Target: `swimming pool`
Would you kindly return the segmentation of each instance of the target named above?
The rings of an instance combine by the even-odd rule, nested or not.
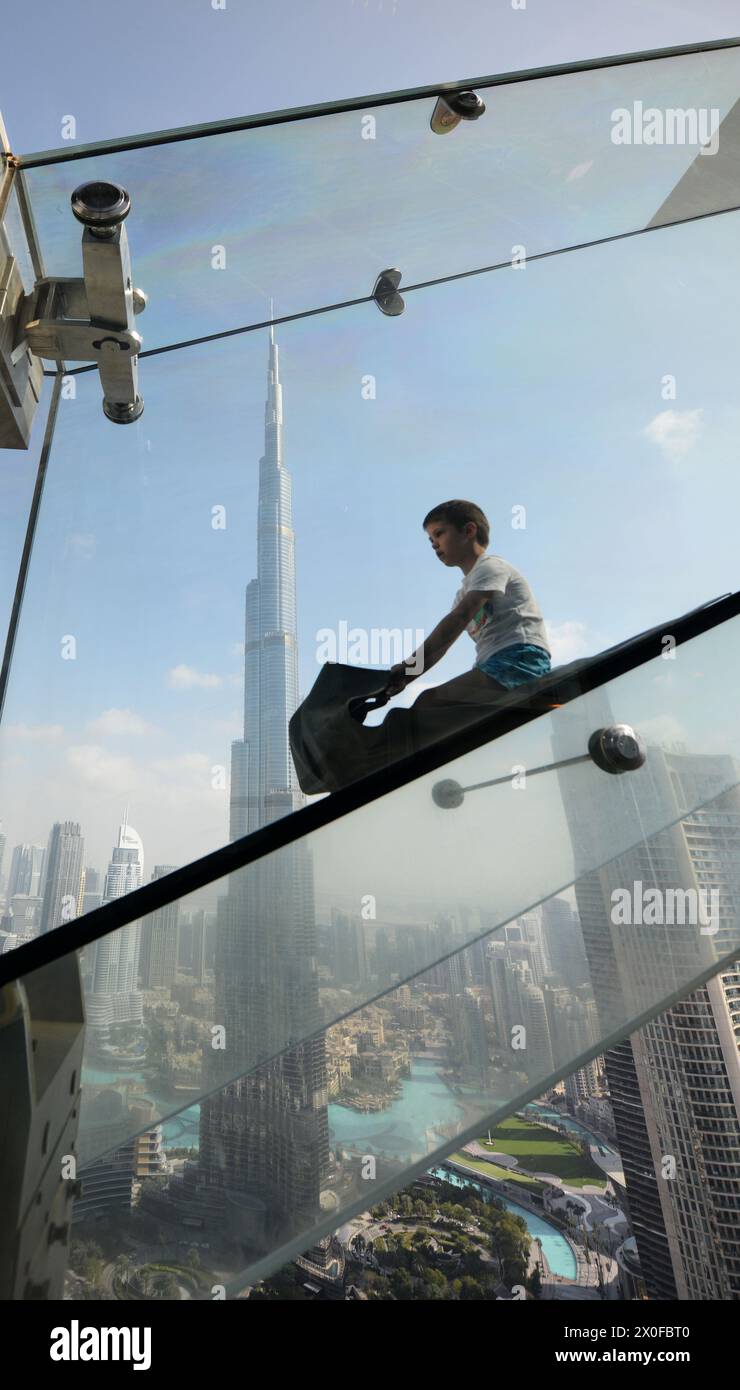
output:
[[[569,1243],[556,1228],[543,1218],[511,1201],[497,1190],[477,1182],[449,1169],[439,1167],[429,1170],[431,1174],[460,1187],[473,1186],[486,1201],[492,1196],[514,1214],[522,1218],[532,1239],[539,1238],[542,1243],[542,1249],[552,1273],[574,1281],[577,1275],[577,1264],[575,1255]]]

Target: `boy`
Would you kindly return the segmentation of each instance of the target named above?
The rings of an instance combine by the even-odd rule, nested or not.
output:
[[[464,575],[452,608],[410,658],[392,667],[385,692],[393,696],[439,661],[465,628],[476,643],[476,660],[472,670],[420,694],[413,706],[455,705],[469,701],[473,703],[493,690],[507,691],[550,671],[551,655],[541,611],[525,578],[502,557],[488,553],[490,525],[482,510],[471,502],[454,498],[435,507],[422,522],[438,560],[449,567],[459,567]]]

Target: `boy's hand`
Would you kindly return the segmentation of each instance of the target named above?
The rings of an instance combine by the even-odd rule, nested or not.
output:
[[[405,663],[401,662],[391,667],[388,681],[385,687],[385,692],[391,696],[400,693],[406,686],[412,678],[408,673]]]

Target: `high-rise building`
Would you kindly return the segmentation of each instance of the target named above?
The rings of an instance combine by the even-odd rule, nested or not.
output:
[[[740,1299],[740,1056],[737,1040],[740,1017],[740,970],[736,967],[719,975],[604,1054],[615,1128],[625,1174],[629,1213],[645,1286],[652,1299]],[[665,827],[597,870],[582,872],[575,882],[575,893],[602,1036],[617,1032],[627,1010],[637,1014],[657,993],[679,992],[681,983],[733,945],[740,902],[740,799],[737,762],[727,756],[691,753],[650,745],[641,783],[639,816]],[[560,783],[570,823],[576,867],[595,861],[590,837],[634,844],[637,809],[628,777],[610,780],[613,789],[589,814],[570,777]],[[709,887],[717,889],[719,907],[710,924],[679,910],[674,920],[622,921],[613,914],[614,893],[657,891],[659,901],[667,903]],[[607,726],[615,721],[604,691],[589,696],[589,727]],[[563,749],[571,747],[568,715],[562,722]],[[581,718],[577,701],[569,718]]]
[[[269,1226],[273,1241],[281,1230],[292,1231],[318,1215],[321,1183],[329,1162],[326,1056],[323,1036],[311,1037],[320,1025],[316,955],[316,927],[311,850],[300,841],[230,877],[228,893],[219,900],[215,968],[215,1017],[224,1023],[229,1052],[212,1052],[210,1087],[239,1067],[247,1074],[210,1095],[201,1107],[200,1166],[210,1187],[222,1190],[230,1230],[247,1246],[259,1248]],[[283,464],[282,398],[277,347],[270,329],[264,456],[260,459],[256,576],[246,588],[244,737],[232,747],[230,833],[233,840],[304,805],[290,753],[288,723],[298,704],[295,571],[290,478]],[[289,1038],[298,1036],[308,1040],[281,1052]]]
[[[121,1135],[123,1141],[120,1147],[108,1151],[92,1163],[80,1169],[81,1193],[74,1202],[73,1225],[109,1217],[113,1214],[128,1215],[132,1207],[135,1182],[161,1176],[166,1172],[167,1163],[163,1147],[162,1126],[157,1123],[130,1138],[131,1127],[139,1128],[156,1118],[156,1106],[152,1101],[137,1096],[130,1104],[120,1092],[108,1088],[96,1092],[92,1086],[86,1109],[86,1122],[90,1136],[94,1133],[96,1146],[105,1150],[107,1140]]]
[[[40,845],[22,844],[13,848],[8,884],[8,897],[9,901],[16,894],[35,897],[40,895],[46,849]]]
[[[213,940],[215,913],[200,908],[184,914],[180,924],[179,935],[178,964],[183,971],[192,975],[199,984],[203,984],[212,968],[213,960]]]
[[[562,983],[572,987],[582,983],[588,979],[588,968],[578,916],[565,898],[553,897],[542,904],[543,933],[552,969]]]
[[[334,981],[338,985],[359,989],[367,984],[368,970],[366,952],[366,939],[364,925],[358,914],[349,914],[332,907],[331,912],[330,943],[330,964]]]
[[[521,941],[529,946],[528,961],[534,983],[541,987],[549,968],[549,961],[543,933],[542,911],[539,907],[521,915],[516,920],[515,926],[519,929]]]
[[[101,905],[102,901],[103,885],[101,881],[101,874],[91,866],[86,866],[85,873],[83,904],[83,914],[95,909]]]
[[[593,1059],[582,1068],[570,1074],[565,1080],[565,1094],[570,1110],[575,1113],[582,1102],[597,1094],[600,1088],[599,1074],[596,1059]]]
[[[655,1166],[678,1298],[693,1300],[740,1299],[740,968],[736,963],[638,1031],[632,1039],[636,1075]],[[666,892],[677,886],[690,889],[714,888],[718,895],[718,913],[705,936],[697,922],[679,920],[668,926],[672,959],[685,970],[714,951],[720,955],[734,944],[740,895],[740,791],[723,789],[738,779],[738,766],[722,756],[664,753],[655,772],[673,792],[676,810],[683,818],[623,857],[621,875]],[[655,952],[647,949],[635,964],[633,980],[636,987],[656,967]],[[602,873],[602,882],[612,891],[619,871],[615,864]]]
[[[488,1041],[483,1010],[479,1000],[466,984],[467,975],[463,967],[461,956],[457,953],[438,963],[438,977],[448,996],[447,1016],[449,1025],[449,1059],[461,1080],[484,1088],[489,1083],[489,1064]]]
[[[84,841],[79,823],[66,821],[54,823],[50,834],[47,851],[45,881],[40,927],[40,935],[45,934],[65,921],[72,920],[81,913],[84,885]]]
[[[112,1024],[141,1023],[143,1019],[143,1000],[138,984],[138,969],[142,924],[136,920],[98,940],[91,982],[86,998],[88,1029],[104,1035]],[[143,847],[139,834],[129,825],[125,814],[123,823],[119,827],[118,843],[113,849],[104,884],[103,904],[118,898],[141,886],[144,867]]]
[[[175,982],[177,975],[180,903],[176,900],[148,915],[141,925],[139,976],[140,987],[144,990],[160,987],[169,987]],[[157,865],[152,872],[152,882],[173,871],[176,866],[166,865]]]
[[[18,934],[19,944],[35,939],[39,933],[41,913],[43,902],[42,897],[22,894],[14,894],[10,900],[10,908],[13,914],[14,922],[14,931]]]
[[[542,989],[528,980],[525,968],[519,965],[518,969],[522,972],[519,987],[519,1020],[526,1030],[523,1039],[525,1045],[520,1054],[523,1069],[530,1077],[539,1079],[549,1075],[553,1070],[553,1055],[544,996]]]

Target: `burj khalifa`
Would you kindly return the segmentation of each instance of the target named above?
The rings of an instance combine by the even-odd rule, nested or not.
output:
[[[230,876],[227,893],[218,901],[214,1020],[225,1027],[225,1048],[208,1059],[212,1094],[201,1107],[199,1167],[209,1187],[221,1189],[229,1231],[247,1248],[256,1250],[313,1222],[319,1214],[321,1188],[329,1167],[327,1088],[325,1050],[319,1009],[313,869],[310,847],[300,840]],[[257,575],[246,587],[245,625],[244,738],[233,742],[229,835],[232,841],[299,808],[304,803],[291,758],[287,725],[298,704],[295,559],[290,476],[283,461],[283,409],[278,347],[270,328],[264,453],[259,464]],[[235,1076],[242,1078],[216,1088],[219,1082]]]
[[[244,739],[232,744],[232,784],[230,838],[235,839],[303,805],[289,748],[288,723],[298,704],[298,681],[296,619],[295,542],[292,521],[292,480],[283,463],[283,423],[282,388],[279,377],[279,350],[270,327],[267,401],[265,407],[265,452],[260,460],[257,550],[257,575],[246,588],[244,710]]]

